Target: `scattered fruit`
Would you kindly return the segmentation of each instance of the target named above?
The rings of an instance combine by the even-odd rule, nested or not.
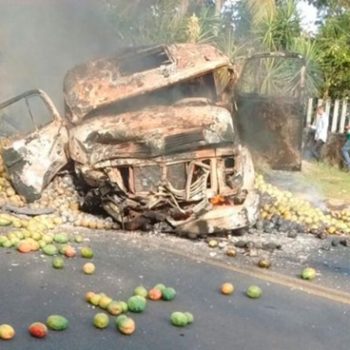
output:
[[[163,300],[168,301],[170,301],[174,299],[176,295],[176,293],[175,289],[170,287],[167,287],[162,290],[162,296]]]
[[[52,266],[56,269],[63,269],[64,267],[64,260],[63,258],[59,256],[55,256],[52,261]]]
[[[95,271],[95,265],[93,263],[89,262],[83,265],[83,272],[86,274],[90,275],[94,273]]]
[[[65,244],[68,243],[69,239],[67,235],[64,233],[57,233],[59,234],[55,234],[53,238],[54,242],[61,244]]]
[[[52,244],[48,244],[42,248],[43,253],[50,256],[56,255],[58,254],[58,250],[56,246]]]
[[[85,300],[88,302],[90,302],[91,298],[95,295],[97,294],[93,293],[95,292],[89,291],[85,294]]]
[[[220,289],[222,294],[227,295],[229,295],[233,293],[234,291],[234,285],[231,283],[230,283],[227,282],[222,284]]]
[[[258,266],[261,268],[268,268],[266,269],[270,268],[271,264],[271,261],[269,259],[265,258],[261,258],[258,262]]]
[[[106,309],[108,305],[112,302],[112,298],[111,298],[108,296],[103,294],[100,299],[98,304],[102,309]]]
[[[183,327],[187,325],[188,323],[188,318],[185,313],[176,311],[177,312],[173,312],[170,317],[170,322],[171,320],[172,325],[179,327]]]
[[[69,321],[64,317],[60,315],[50,315],[48,318],[46,323],[48,327],[49,328],[56,331],[62,331],[68,328],[69,324]]]
[[[188,324],[189,324],[193,323],[194,319],[194,318],[193,314],[188,312],[184,312],[184,313],[187,318],[187,320]]]
[[[44,338],[47,334],[48,330],[46,325],[40,322],[34,322],[36,323],[32,323],[28,328],[29,333],[34,337],[39,338]]]
[[[246,295],[250,298],[255,299],[260,298],[262,296],[262,292],[261,288],[255,285],[253,285],[247,288]]]
[[[148,297],[149,299],[154,301],[159,300],[162,298],[162,293],[159,289],[155,288],[151,288],[153,289],[150,289],[148,293]]]
[[[81,257],[89,259],[93,258],[94,254],[92,248],[90,247],[82,247],[80,251]]]
[[[146,288],[145,287],[141,285],[141,286],[136,287],[134,291],[134,295],[138,295],[144,297],[145,299],[148,295],[148,292]]]
[[[93,323],[96,328],[103,329],[108,327],[109,323],[109,317],[107,314],[103,313],[98,313],[94,316]]]
[[[13,327],[11,325],[5,324],[1,324],[0,327],[0,339],[4,340],[8,340],[12,339],[15,335],[15,331]]]
[[[164,284],[161,283],[157,284],[152,288],[154,288],[159,289],[162,293],[163,291],[166,287]]]
[[[83,242],[83,237],[80,235],[78,235],[74,237],[74,239],[76,243],[80,243]]]
[[[116,324],[117,328],[122,334],[126,335],[130,335],[135,332],[136,327],[135,323],[133,319],[124,315],[121,315],[116,318]]]
[[[145,309],[147,302],[145,298],[137,295],[129,298],[127,303],[128,307],[128,309],[130,312],[139,313],[143,312]]]
[[[101,295],[99,294],[95,294],[91,296],[90,301],[91,304],[96,306],[99,305],[99,302],[101,298]]]
[[[235,257],[237,254],[237,252],[235,248],[230,246],[228,247],[227,247],[226,251],[226,255],[231,257]]]
[[[76,256],[76,252],[75,248],[69,245],[67,245],[64,250],[64,255],[67,257],[74,257]]]
[[[216,240],[211,239],[213,240],[209,240],[208,245],[210,248],[216,248],[218,245],[218,241]]]
[[[17,250],[22,253],[27,253],[32,251],[32,244],[29,242],[25,240],[21,241],[20,241],[17,247]]]
[[[316,276],[316,270],[314,268],[308,267],[304,269],[301,274],[301,278],[305,280],[313,280]]]
[[[124,306],[122,302],[118,301],[111,301],[108,305],[107,307],[107,311],[112,315],[117,316],[123,313],[124,311]]]

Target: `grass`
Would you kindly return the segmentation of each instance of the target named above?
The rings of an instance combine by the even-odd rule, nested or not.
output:
[[[350,205],[350,173],[345,172],[335,167],[328,165],[324,163],[310,162],[303,162],[301,176],[304,181],[309,184],[314,186],[323,193],[324,196],[330,201],[335,201],[343,202]]]

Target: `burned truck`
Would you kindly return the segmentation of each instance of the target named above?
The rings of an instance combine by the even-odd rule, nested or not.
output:
[[[75,67],[68,72],[64,80],[65,115],[61,116],[48,96],[40,90],[30,91],[0,104],[0,111],[21,103],[24,104],[35,125],[35,130],[9,138],[2,154],[6,168],[15,189],[30,202],[40,197],[42,191],[52,179],[69,161],[73,163],[76,177],[85,184],[85,202],[102,207],[124,230],[147,229],[155,225],[161,230],[192,236],[233,230],[252,225],[256,221],[259,198],[254,189],[254,172],[253,163],[248,149],[240,144],[231,109],[229,94],[234,80],[234,73],[227,57],[211,45],[178,44],[174,45],[125,49],[112,57],[93,60]],[[50,117],[39,123],[35,122],[33,99],[38,104],[38,97]]]

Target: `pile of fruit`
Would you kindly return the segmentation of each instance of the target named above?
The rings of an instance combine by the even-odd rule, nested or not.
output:
[[[327,234],[346,234],[350,233],[350,210],[345,210],[337,212],[325,212],[318,208],[313,207],[308,201],[295,197],[291,192],[281,190],[274,186],[265,182],[262,175],[257,175],[256,180],[256,189],[259,191],[261,200],[259,220],[258,224],[262,225],[262,229],[266,232],[270,232],[276,230],[286,232],[294,230],[300,232],[308,232],[320,236]]]
[[[45,209],[49,208],[55,210],[55,214],[61,218],[63,223],[69,223],[73,225],[94,229],[108,229],[117,228],[112,219],[108,217],[107,218],[99,217],[85,213],[80,210],[80,196],[74,185],[73,177],[69,174],[61,175],[56,176],[43,192],[40,199],[32,203],[26,203],[26,199],[19,195],[18,195],[12,186],[5,169],[2,157],[0,156],[0,207],[6,204],[9,204],[19,208],[26,206],[33,209]],[[6,143],[6,139],[2,139],[0,142],[0,151]]]
[[[2,157],[0,155],[0,207],[7,203],[11,204],[15,206],[22,207],[25,205],[25,200],[21,196],[17,195],[11,184],[8,179],[7,176],[4,166]]]
[[[73,243],[83,243],[83,237],[77,234],[73,235],[69,235],[65,233],[56,233],[52,231],[61,223],[61,218],[53,215],[47,215],[39,216],[29,219],[20,219],[15,216],[7,214],[0,214],[0,227],[14,228],[14,230],[9,230],[5,233],[0,235],[0,247],[17,249],[19,253],[27,253],[39,251],[48,256],[54,256],[60,254],[68,258],[76,257],[77,250]],[[82,246],[79,251],[81,257],[90,259],[95,255],[89,246]],[[64,262],[57,258],[53,260],[53,267],[58,268],[63,268]],[[85,273],[90,274],[91,268],[83,269]]]
[[[56,176],[43,192],[40,199],[32,203],[27,203],[24,197],[18,195],[12,186],[5,169],[2,157],[0,156],[0,207],[6,204],[9,204],[19,208],[26,206],[33,209],[45,209],[49,208],[55,210],[55,214],[61,218],[63,223],[68,223],[77,226],[93,229],[108,229],[117,228],[110,217],[105,218],[85,213],[80,210],[80,196],[74,185],[73,177],[69,174],[60,175]],[[0,153],[4,144],[7,140],[0,140]]]

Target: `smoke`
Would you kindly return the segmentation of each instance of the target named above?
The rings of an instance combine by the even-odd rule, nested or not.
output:
[[[278,171],[270,171],[267,177],[267,181],[277,187],[283,190],[289,191],[298,197],[303,199],[311,203],[312,205],[317,207],[324,211],[327,210],[326,198],[316,186],[309,185],[311,183],[306,182],[300,174],[295,172]]]
[[[105,11],[104,1],[88,0],[0,0],[0,101],[34,88],[40,88],[46,91],[51,97],[61,113],[63,113],[63,99],[62,88],[64,75],[68,69],[79,63],[98,56],[108,55],[117,50],[119,43],[113,27]]]

